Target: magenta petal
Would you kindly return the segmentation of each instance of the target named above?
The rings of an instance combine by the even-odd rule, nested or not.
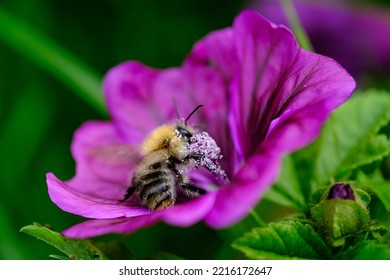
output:
[[[125,204],[116,204],[116,200],[105,199],[100,197],[96,197],[83,193],[71,188],[65,183],[56,178],[52,173],[47,173],[47,184],[50,198],[58,207],[67,212],[89,218],[105,219],[110,218],[139,216],[140,215],[151,214],[148,210],[142,207],[137,204],[133,205]]]
[[[181,118],[185,118],[199,105],[205,106],[189,118],[188,124],[203,129],[214,132],[210,127],[217,123],[221,123],[224,119],[226,112],[225,93],[225,85],[219,74],[206,68],[188,64],[179,69],[174,68],[162,71],[156,80],[153,86],[154,96],[150,102],[155,103],[158,108],[159,113],[167,120],[171,122]],[[179,112],[177,116],[175,109]]]
[[[239,172],[235,177],[231,185],[220,189],[218,192],[215,205],[205,219],[206,223],[215,228],[222,228],[228,226],[237,222],[246,216],[250,211],[258,202],[263,193],[269,188],[276,179],[279,172],[281,157],[280,155],[265,152],[252,158],[248,162]]]
[[[198,198],[192,200],[185,203],[175,205],[175,207],[169,208],[164,210],[163,216],[163,220],[168,223],[172,225],[183,227],[189,226],[203,219],[206,215],[212,208],[214,204],[216,198],[217,192],[211,192]]]
[[[146,216],[140,216],[132,218],[101,219],[89,220],[73,226],[62,232],[64,236],[72,238],[88,238],[106,234],[111,233],[127,234],[135,231],[141,228],[147,227],[157,222],[161,219],[159,215],[148,215]]]
[[[235,73],[235,66],[238,66],[237,54],[235,49],[234,40],[234,34],[232,28],[228,28],[212,32],[200,41],[196,43],[187,59],[185,63],[191,65],[204,65],[221,73],[225,80],[229,81]]]
[[[237,142],[243,149],[245,157],[254,153],[258,145],[265,137],[270,121],[275,115],[273,103],[280,101],[279,87],[284,84],[285,80],[289,75],[290,67],[294,64],[299,52],[299,48],[291,32],[285,28],[274,25],[255,12],[251,11],[244,11],[235,19],[233,28],[234,30],[236,49],[238,54],[239,66],[237,74],[232,81],[232,96],[231,109],[229,120],[231,126],[231,130],[239,133],[240,137]]]
[[[175,226],[186,227],[194,224],[203,219],[213,205],[215,200],[215,193],[211,193],[209,194],[184,204],[179,204],[161,211],[157,211],[146,215],[128,218],[105,219],[91,220],[87,221],[74,226],[64,231],[63,234],[68,237],[77,238],[86,238],[101,235],[108,233],[115,233],[128,234],[142,228],[147,227],[159,221],[164,221]]]
[[[106,75],[104,79],[104,88],[109,111],[113,119],[115,125],[119,130],[122,136],[130,143],[140,143],[149,132],[156,127],[164,123],[164,119],[159,114],[159,107],[156,107],[155,104],[150,102],[154,97],[152,87],[159,72],[136,62],[125,62],[111,69]]]
[[[295,112],[304,108],[317,116],[317,125],[307,129],[309,134],[311,129],[317,133],[320,126],[330,112],[344,102],[351,94],[355,87],[355,83],[351,76],[335,61],[326,57],[300,49],[291,33],[285,28],[273,25],[261,17],[257,13],[248,11],[243,13],[236,19],[234,27],[237,35],[237,45],[242,63],[242,75],[235,83],[236,87],[233,93],[238,104],[232,107],[231,123],[237,127],[231,130],[242,130],[242,142],[246,156],[254,154],[270,132],[275,119],[289,119],[299,121]],[[303,134],[301,144],[297,143],[296,147],[301,147],[308,143],[303,139],[307,136]],[[313,119],[311,114],[300,114],[301,119]],[[309,140],[314,136],[307,135]],[[311,109],[316,107],[317,112]]]
[[[71,180],[72,187],[83,193],[114,199],[120,199],[130,185],[133,170],[136,164],[138,148],[127,144],[121,139],[112,123],[106,122],[91,121],[82,125],[75,133],[72,144],[72,154],[76,161],[76,177]],[[113,187],[108,188],[106,187],[98,188],[95,183],[97,182],[106,183]]]
[[[302,147],[312,141],[319,133],[322,125],[332,111],[343,103],[351,96],[356,84],[352,77],[332,59],[318,55],[302,50],[300,56],[297,60],[297,65],[292,66],[293,74],[280,89],[280,98],[283,102],[276,106],[277,110],[277,118],[272,121],[269,127],[266,138],[262,145],[263,148],[282,150],[285,152],[290,152]]]

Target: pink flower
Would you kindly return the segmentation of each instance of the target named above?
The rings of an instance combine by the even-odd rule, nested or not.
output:
[[[176,226],[186,227],[202,221],[214,228],[222,228],[234,224],[246,216],[276,179],[280,168],[282,156],[306,145],[318,135],[322,125],[331,111],[348,99],[356,84],[349,74],[332,59],[301,49],[290,31],[284,27],[272,24],[254,11],[245,11],[237,16],[232,27],[213,32],[197,43],[181,67],[162,70],[153,69],[133,61],[123,63],[111,69],[104,79],[104,87],[107,102],[112,121],[91,121],[83,125],[75,134],[72,146],[72,153],[76,161],[76,177],[64,183],[49,172],[47,176],[49,194],[53,202],[65,211],[92,219],[67,229],[62,233],[67,236],[81,238],[111,233],[128,233],[160,221]],[[209,191],[196,199],[179,200],[174,206],[158,211],[150,211],[140,205],[136,198],[117,205],[117,200],[122,198],[131,181],[135,163],[120,153],[96,156],[94,151],[106,147],[108,152],[113,145],[125,147],[142,143],[149,132],[161,125],[176,120],[174,100],[182,116],[187,116],[199,103],[205,106],[191,117],[190,124],[200,127],[212,137],[221,149],[222,158],[220,163],[231,182],[220,185],[211,174],[200,170],[193,172],[192,177],[195,184]]]

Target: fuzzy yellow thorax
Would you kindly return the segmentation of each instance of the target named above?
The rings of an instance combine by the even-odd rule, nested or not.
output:
[[[150,132],[150,133],[144,141],[141,148],[141,151],[143,155],[147,155],[158,150],[165,149],[169,146],[170,142],[178,138],[178,136],[176,132],[176,127],[173,125],[163,125]]]

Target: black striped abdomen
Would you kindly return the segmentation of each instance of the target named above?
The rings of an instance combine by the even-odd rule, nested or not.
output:
[[[135,177],[133,182],[136,188],[141,203],[151,210],[159,210],[171,206],[175,203],[176,197],[175,179],[170,169],[166,165],[159,162],[156,162],[138,171]]]

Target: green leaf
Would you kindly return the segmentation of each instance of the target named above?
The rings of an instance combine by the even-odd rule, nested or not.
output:
[[[61,234],[39,224],[35,223],[33,225],[29,225],[22,228],[21,232],[31,235],[51,245],[67,255],[68,259],[86,260],[109,259],[126,259],[131,258],[131,254],[122,243],[115,241],[107,243],[101,242],[95,243],[88,239],[73,239],[62,236]],[[53,258],[66,259],[65,257],[56,255],[51,255]]]
[[[305,212],[307,207],[306,205],[305,198],[302,192],[301,185],[296,174],[294,162],[290,155],[284,157],[282,164],[282,170],[277,182],[276,182],[272,188],[268,190],[264,197],[264,198],[272,201],[273,202],[284,206],[291,207],[299,211]]]
[[[367,187],[367,188],[375,193],[382,202],[388,212],[390,212],[390,181],[384,181],[380,182],[376,182],[368,186]]]
[[[90,240],[86,239],[75,239],[67,238],[63,236],[59,233],[52,230],[47,227],[34,223],[33,225],[29,225],[22,228],[21,232],[28,234],[37,238],[51,245],[67,255],[71,259],[85,260],[102,259],[108,259]]]
[[[338,259],[351,260],[390,260],[390,248],[389,244],[381,243],[375,240],[371,240],[369,241],[363,241],[359,242],[355,245],[350,247],[345,251],[338,255]]]
[[[0,8],[0,40],[2,40],[15,50],[28,58],[63,82],[68,86],[83,99],[104,115],[106,115],[106,111],[101,88],[101,76],[72,54],[30,26],[8,13],[4,9]]]
[[[60,260],[71,260],[69,257],[60,255],[52,254],[50,255],[49,256],[49,257]]]
[[[359,172],[357,177],[358,181],[359,184],[363,187],[373,192],[381,201],[388,212],[390,212],[390,181],[384,179],[379,177],[372,178],[366,175],[362,172]]]
[[[276,223],[270,223],[268,227],[264,228],[254,228],[251,232],[247,233],[232,244],[232,247],[244,253],[249,259],[327,259],[331,258],[331,254],[328,248],[320,237],[309,223],[304,223],[300,221],[288,220],[284,220]]]
[[[312,178],[316,186],[327,184],[333,180],[346,179],[351,171],[358,168],[382,159],[386,156],[390,154],[390,143],[386,136],[379,134],[380,129],[390,122],[390,94],[373,90],[358,93],[334,112],[327,123],[326,123],[320,136],[315,143],[302,152],[303,156],[307,160],[311,160],[305,166],[311,166],[312,172]],[[306,158],[309,153],[311,158]]]

